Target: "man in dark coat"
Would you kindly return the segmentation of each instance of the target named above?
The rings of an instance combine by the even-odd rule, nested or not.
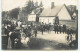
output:
[[[61,35],[61,26],[59,24],[59,31]]]
[[[51,25],[48,25],[48,27],[47,25],[48,33],[50,32]]]
[[[21,38],[20,31],[18,30],[16,30],[15,37],[15,39],[19,40],[16,42],[18,43],[14,45],[16,46],[15,49],[17,49],[21,48]]]
[[[41,28],[42,34],[43,36],[44,27],[43,29],[43,25]]]
[[[57,34],[58,34],[59,28],[58,24],[56,27]]]
[[[23,31],[26,35],[27,37],[28,35],[28,26],[25,30],[24,28]]]
[[[10,30],[14,30],[15,28],[14,24],[12,24]]]
[[[65,32],[66,34],[66,25],[63,25],[63,34]]]
[[[34,30],[35,36],[36,38],[37,36],[37,29]]]
[[[55,23],[54,28],[55,34],[57,30],[57,29],[56,25],[57,26]]]
[[[16,37],[16,33],[14,32],[13,31],[10,37],[11,39],[12,48],[14,48],[14,40]]]

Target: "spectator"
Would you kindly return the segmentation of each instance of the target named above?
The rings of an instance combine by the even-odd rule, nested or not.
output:
[[[55,34],[57,30],[57,25],[55,23],[54,28]]]
[[[61,26],[59,24],[59,31],[61,35]]]
[[[17,23],[19,28],[21,26],[21,22],[20,21]]]
[[[43,26],[41,28],[42,34],[43,36],[43,30],[44,30]]]
[[[63,34],[65,32],[66,34],[66,25],[63,25]]]
[[[57,34],[58,34],[59,28],[58,24],[56,27]]]
[[[4,32],[6,36],[7,34],[7,43],[6,43],[8,46],[8,42],[9,34],[10,30],[9,30],[7,25],[5,25],[5,27]]]
[[[7,45],[8,49],[11,49],[13,45],[12,46],[13,42],[13,38],[11,38],[12,32],[10,30],[9,34],[8,43],[8,47]]]
[[[19,39],[17,38],[15,38],[14,43],[15,43],[14,46],[15,49],[20,49],[21,47],[21,43]]]
[[[37,28],[35,26],[34,34],[35,32],[35,38],[37,35]]]

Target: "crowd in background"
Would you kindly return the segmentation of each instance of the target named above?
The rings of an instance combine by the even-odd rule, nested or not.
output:
[[[26,24],[22,23],[24,22],[18,21],[12,20],[14,21],[7,21],[2,25],[5,26],[1,28],[4,28],[4,32],[6,36],[7,34],[7,48],[13,48],[11,49],[17,48],[15,49],[23,47],[28,47],[28,43],[30,42],[30,38],[33,37],[37,37],[37,33],[39,30],[42,34],[43,36],[44,32],[46,32],[50,33],[51,31],[55,31],[55,34],[61,33],[59,34],[64,33],[65,33],[69,36],[67,36],[67,40],[71,39],[70,40],[72,41],[72,34],[75,34],[75,31],[69,28],[67,30],[67,26],[65,25],[56,24],[52,25],[48,24],[41,24],[37,26],[32,24],[32,23],[28,25],[29,24],[24,23]]]

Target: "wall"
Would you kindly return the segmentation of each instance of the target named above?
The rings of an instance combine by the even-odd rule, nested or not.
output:
[[[53,24],[55,20],[55,17],[39,17],[39,22],[43,23],[42,22],[45,24],[45,23],[48,24],[50,23]]]
[[[36,21],[36,15],[34,14],[32,15],[28,15],[28,21]]]
[[[59,20],[71,20],[71,17],[67,10],[65,6],[64,5],[58,14],[59,18]]]

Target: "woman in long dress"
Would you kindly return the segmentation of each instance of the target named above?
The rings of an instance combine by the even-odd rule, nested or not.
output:
[[[12,32],[9,32],[8,44],[7,48],[10,49],[12,48],[11,40],[10,35],[11,37]]]

